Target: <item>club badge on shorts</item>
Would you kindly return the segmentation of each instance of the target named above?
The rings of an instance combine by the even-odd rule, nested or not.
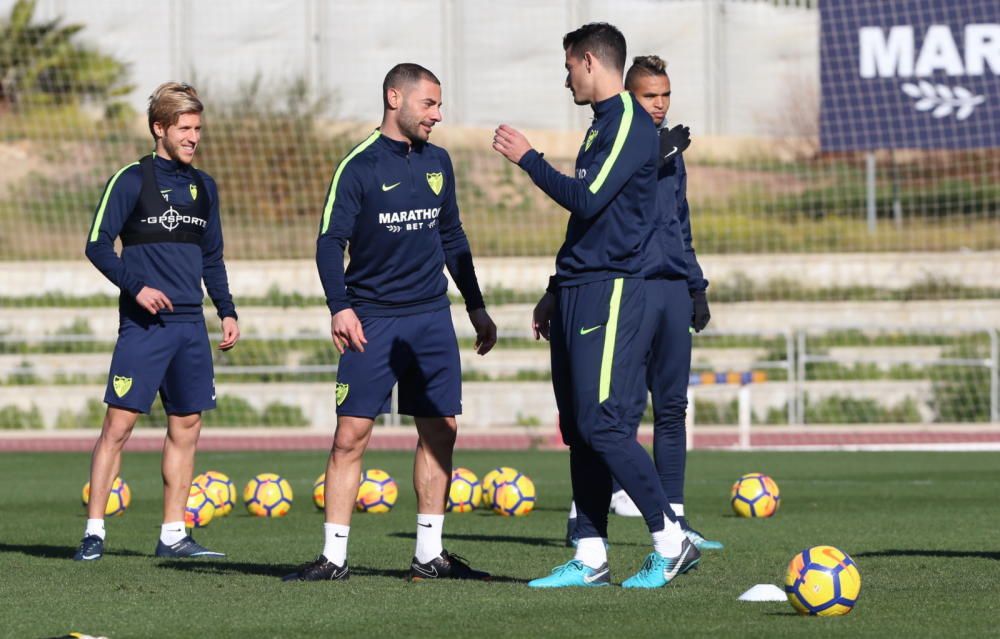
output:
[[[124,377],[115,375],[113,379],[113,388],[117,396],[120,398],[129,392],[133,381],[131,377]]]
[[[442,172],[438,172],[434,173],[426,173],[426,177],[428,184],[436,196],[440,194],[444,184],[444,177]]]
[[[349,384],[337,382],[335,394],[336,394],[336,404],[339,406],[343,404],[347,397],[349,390]]]

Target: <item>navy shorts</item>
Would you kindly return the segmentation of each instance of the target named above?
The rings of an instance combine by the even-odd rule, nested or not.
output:
[[[556,313],[551,326],[550,342],[553,386],[560,417],[560,427],[564,443],[571,446],[578,443],[589,444],[595,432],[611,430],[633,433],[641,415],[636,415],[634,406],[645,396],[645,358],[649,345],[641,330],[645,309],[645,280],[619,278],[559,289]]]
[[[139,323],[130,319],[122,318],[110,369],[104,401],[109,405],[148,413],[158,391],[167,414],[189,414],[211,409],[216,407],[212,355],[205,323],[201,321],[191,322],[161,322]]]
[[[389,411],[393,385],[399,383],[399,413],[418,417],[441,417],[461,414],[461,363],[450,308],[399,317],[360,317],[367,342],[364,352],[346,351],[340,360],[337,377],[336,398],[338,415],[372,418]]]

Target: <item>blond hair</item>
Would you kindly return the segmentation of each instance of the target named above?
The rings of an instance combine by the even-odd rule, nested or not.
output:
[[[637,56],[633,59],[633,63],[626,74],[624,84],[626,88],[631,87],[640,77],[657,76],[667,76],[666,69],[667,64],[663,59],[656,55],[648,55],[646,56]]]
[[[160,123],[165,129],[177,123],[181,115],[192,113],[202,114],[204,108],[194,87],[185,83],[167,82],[158,86],[149,97],[148,116],[148,123],[150,132],[155,140],[154,123]]]

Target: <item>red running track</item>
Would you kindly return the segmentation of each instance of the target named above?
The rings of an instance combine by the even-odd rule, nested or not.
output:
[[[773,449],[807,447],[922,446],[931,447],[938,445],[945,447],[960,445],[1000,447],[1000,425],[994,427],[950,428],[933,430],[903,429],[887,427],[854,428],[754,429],[751,441],[752,447]],[[329,450],[333,433],[256,431],[250,429],[238,432],[204,434],[199,444],[200,451],[230,451]],[[460,431],[457,447],[461,449],[492,449],[515,450],[530,448],[556,450],[564,448],[558,434],[550,429],[500,429],[493,431]],[[0,452],[89,452],[93,447],[97,434],[66,433],[34,434],[20,432],[0,435]],[[412,450],[416,444],[415,430],[403,428],[375,428],[369,449],[394,450]],[[698,449],[731,449],[738,445],[738,435],[735,429],[711,429],[710,432],[696,432],[693,445]],[[136,432],[125,447],[130,451],[160,451],[163,444],[163,430]],[[642,433],[639,440],[648,445],[652,438],[650,433]]]

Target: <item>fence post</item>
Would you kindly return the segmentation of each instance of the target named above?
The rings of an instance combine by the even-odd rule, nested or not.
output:
[[[806,380],[806,360],[807,356],[806,347],[806,337],[805,330],[799,330],[796,351],[797,373],[795,386],[796,390],[795,396],[797,417],[797,424],[803,425],[806,423],[805,400],[805,393],[804,384]]]
[[[391,405],[389,419],[389,425],[394,426],[400,426],[399,411],[399,388],[398,383],[393,386],[391,396]]]
[[[787,402],[788,425],[797,423],[796,407],[797,373],[795,359],[795,355],[796,351],[794,337],[792,331],[786,329],[785,333],[786,349],[786,370],[790,393],[789,391]]]
[[[876,231],[877,214],[876,203],[876,157],[874,152],[870,152],[866,154],[866,203],[868,232],[873,235]]]
[[[738,395],[738,426],[739,450],[748,450],[750,447],[752,413],[751,394],[751,384],[746,384],[741,386]]]
[[[990,331],[991,354],[990,357],[990,416],[991,422],[995,423],[1000,422],[1000,336],[997,329],[993,327]]]

